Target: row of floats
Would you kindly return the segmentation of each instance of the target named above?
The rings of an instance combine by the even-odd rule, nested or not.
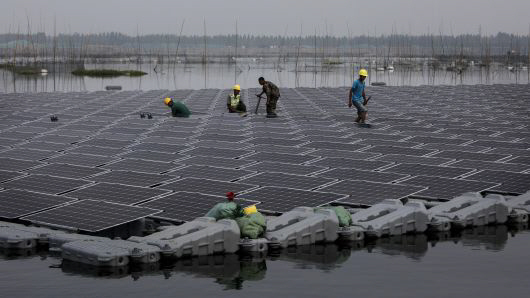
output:
[[[317,209],[305,207],[298,207],[277,217],[268,217],[267,222],[267,229],[262,238],[254,239],[240,238],[240,230],[236,221],[228,219],[217,220],[209,217],[201,217],[178,226],[160,226],[157,232],[142,237],[134,236],[125,240],[72,233],[40,227],[27,226],[14,223],[0,222],[0,247],[7,248],[26,249],[41,245],[47,245],[51,251],[59,252],[64,260],[99,266],[117,267],[135,263],[144,264],[159,262],[162,258],[179,258],[238,252],[261,253],[271,250],[303,245],[341,241],[362,241],[366,237],[381,237],[432,231],[446,231],[473,226],[527,222],[530,211],[530,191],[520,196],[504,196],[496,194],[489,194],[484,197],[479,193],[466,193],[449,201],[441,203],[427,209],[424,202],[411,200],[404,204],[399,200],[385,200],[366,209],[352,209],[352,225],[340,227],[338,218],[333,209]]]

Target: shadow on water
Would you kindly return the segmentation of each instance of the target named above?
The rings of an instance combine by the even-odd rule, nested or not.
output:
[[[285,263],[294,270],[319,270],[325,272],[332,272],[345,265],[354,254],[359,253],[379,254],[410,259],[416,262],[420,262],[428,255],[429,250],[442,249],[436,247],[443,243],[461,246],[459,249],[485,250],[495,252],[503,251],[510,237],[520,235],[528,237],[528,225],[511,226],[500,225],[496,226],[486,226],[456,231],[387,237],[367,240],[360,242],[341,242],[307,246],[291,247],[261,255],[241,255],[237,254],[219,255],[173,260],[166,260],[160,263],[151,264],[133,265],[122,267],[98,267],[62,260],[49,254],[46,250],[31,249],[22,251],[18,250],[0,250],[0,258],[7,261],[37,258],[44,260],[50,257],[56,265],[52,265],[49,270],[60,269],[65,275],[83,277],[93,279],[117,279],[130,278],[135,281],[145,277],[161,277],[165,279],[171,279],[177,276],[185,276],[197,279],[209,279],[222,286],[225,290],[242,289],[246,281],[259,281],[265,279],[268,263],[281,262]]]

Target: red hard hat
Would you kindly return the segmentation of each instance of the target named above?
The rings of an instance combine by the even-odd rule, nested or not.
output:
[[[226,196],[228,199],[229,200],[233,200],[235,197],[235,193],[233,192],[228,192],[227,191]]]

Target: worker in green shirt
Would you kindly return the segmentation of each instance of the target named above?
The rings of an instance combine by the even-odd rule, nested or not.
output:
[[[164,103],[171,108],[171,112],[173,117],[189,117],[191,114],[190,110],[183,103],[179,102],[174,102],[171,98],[167,97],[166,99],[165,97]]]

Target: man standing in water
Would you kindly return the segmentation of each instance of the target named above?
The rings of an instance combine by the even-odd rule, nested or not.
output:
[[[367,116],[367,110],[365,106],[367,103],[365,92],[365,80],[368,74],[364,68],[359,71],[359,79],[354,81],[352,87],[349,92],[348,105],[351,108],[353,104],[357,110],[357,117],[355,122],[362,124],[364,124],[366,120]]]
[[[256,96],[260,97],[265,93],[267,97],[266,107],[267,113],[267,118],[275,118],[277,117],[276,110],[276,105],[278,100],[280,96],[280,92],[278,87],[270,81],[266,81],[262,76],[258,80],[259,84],[263,87],[263,91],[259,94]]]

